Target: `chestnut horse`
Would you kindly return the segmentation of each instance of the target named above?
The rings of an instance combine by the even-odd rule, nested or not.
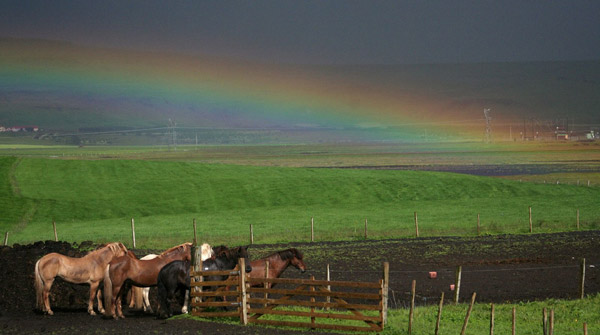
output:
[[[158,273],[163,266],[175,260],[191,260],[191,243],[185,243],[166,250],[155,258],[150,260],[139,260],[133,257],[127,256],[118,257],[109,263],[106,267],[104,274],[104,289],[106,310],[105,314],[116,319],[124,317],[121,306],[121,301],[125,291],[125,284],[129,282],[135,286],[146,287],[156,286]]]
[[[288,266],[292,265],[298,269],[303,273],[307,270],[303,260],[303,254],[298,250],[294,248],[289,249],[283,250],[274,253],[264,258],[257,260],[255,260],[250,263],[252,270],[248,275],[252,278],[265,278],[265,273],[266,261],[269,261],[269,269],[268,278],[278,278]],[[274,286],[274,284],[268,283],[268,287]]]
[[[35,284],[37,304],[37,308],[49,315],[53,315],[50,305],[49,298],[49,293],[54,281],[57,276],[61,277],[65,281],[77,284],[90,284],[90,293],[88,305],[88,314],[95,315],[93,308],[93,301],[98,291],[99,284],[104,278],[104,272],[106,265],[115,258],[120,257],[126,254],[128,250],[121,242],[113,242],[99,247],[80,258],[75,258],[56,253],[49,253],[36,262],[35,267]],[[98,294],[98,309],[102,314],[104,311],[100,296]]]
[[[149,299],[149,295],[150,287],[144,287],[132,286],[131,291],[131,297],[129,305],[130,308],[143,308],[143,311],[152,314],[154,313],[150,304]],[[159,256],[156,254],[149,254],[139,259],[142,260],[150,260]]]
[[[143,287],[133,286],[131,292],[131,298],[129,306],[131,308],[135,307],[138,308],[143,308],[143,311],[152,314],[154,313],[150,304],[149,299],[149,295],[150,287]],[[212,247],[207,243],[201,244],[201,258],[203,261],[211,258],[214,254]],[[182,314],[186,314],[188,310],[187,304],[188,300],[189,291],[190,290],[186,291],[185,302],[183,305],[181,312]],[[149,254],[141,258],[141,260],[147,260],[156,258],[159,255],[153,254]],[[138,300],[141,300],[141,306],[139,306]]]

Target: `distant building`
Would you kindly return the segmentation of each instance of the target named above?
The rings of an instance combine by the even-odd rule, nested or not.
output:
[[[39,131],[39,127],[37,126],[14,126],[10,127],[6,127],[8,128],[2,127],[0,127],[0,132],[37,132]]]
[[[574,131],[570,133],[569,139],[573,141],[588,141],[593,140],[597,137],[598,133],[597,135],[593,130],[588,130],[590,131]]]
[[[556,141],[557,140],[569,140],[569,135],[565,128],[561,127],[556,127],[555,134]]]

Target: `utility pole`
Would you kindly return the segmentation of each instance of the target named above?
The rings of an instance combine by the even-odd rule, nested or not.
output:
[[[176,123],[173,119],[169,118],[169,124],[168,126],[171,137],[172,143],[174,150],[175,152],[176,150],[176,132],[175,127],[176,129]]]
[[[487,143],[491,143],[491,135],[492,131],[491,126],[491,117],[489,114],[490,110],[491,109],[487,108],[485,109],[484,110],[484,114],[486,122],[485,137],[485,142]]]

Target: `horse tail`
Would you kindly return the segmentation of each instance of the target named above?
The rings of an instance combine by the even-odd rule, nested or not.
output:
[[[112,282],[110,278],[110,264],[108,264],[105,269],[104,276],[104,295],[105,315],[111,317],[112,315],[113,308],[112,303],[112,294],[113,296],[112,287]]]
[[[167,292],[167,288],[162,278],[159,273],[157,280],[157,295],[158,305],[156,313],[158,318],[165,318],[169,317],[170,311],[170,307],[168,301]]]
[[[35,268],[35,280],[36,300],[37,309],[43,310],[44,306],[43,295],[43,289],[44,283],[39,268],[40,260],[36,261]]]

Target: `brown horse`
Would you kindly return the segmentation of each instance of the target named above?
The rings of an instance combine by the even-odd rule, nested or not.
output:
[[[262,259],[251,261],[252,271],[248,274],[252,278],[265,278],[265,273],[266,261],[269,261],[269,269],[268,278],[278,278],[290,264],[292,265],[302,272],[306,272],[306,267],[303,260],[303,254],[298,250],[294,248],[283,250],[274,253]],[[268,287],[274,286],[274,284],[269,283]]]
[[[154,314],[149,299],[149,295],[150,287],[141,287],[133,286],[131,290],[131,297],[129,305],[130,308],[143,308],[144,312]],[[201,260],[203,261],[213,257],[214,252],[211,246],[207,243],[203,243],[201,246]],[[188,301],[189,291],[186,291],[185,303],[181,310],[182,314],[186,314],[188,311]],[[141,260],[147,260],[152,259],[157,257],[159,255],[153,254],[149,254],[141,258]]]
[[[126,291],[124,287],[127,282],[140,287],[149,287],[157,285],[157,277],[160,270],[164,265],[176,260],[191,260],[191,243],[185,243],[166,250],[155,258],[150,260],[139,260],[134,257],[128,256],[123,256],[115,259],[107,265],[104,274],[104,288],[106,311],[106,315],[115,318],[125,318],[122,312],[121,303],[122,297]]]
[[[35,286],[36,292],[37,308],[50,315],[53,315],[50,305],[49,298],[49,293],[54,281],[57,276],[61,277],[65,281],[77,284],[90,284],[90,293],[88,305],[88,314],[95,315],[93,308],[93,300],[97,293],[99,284],[104,278],[104,272],[106,265],[115,258],[120,257],[126,254],[128,250],[121,242],[114,242],[99,247],[95,250],[80,258],[75,258],[66,256],[56,253],[51,253],[44,256],[35,263]],[[102,314],[104,311],[100,297],[98,294],[98,309]]]

